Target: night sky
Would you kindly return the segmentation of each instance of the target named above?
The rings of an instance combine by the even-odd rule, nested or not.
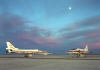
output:
[[[45,51],[51,52],[52,53],[56,52],[58,54],[67,54],[61,51],[67,51],[74,48],[80,48],[84,49],[87,43],[88,45],[89,51],[98,51],[96,52],[100,53],[100,0],[0,0],[0,54],[5,54],[6,48],[7,47],[6,44],[7,41],[11,42],[15,47],[22,49],[39,49]]]

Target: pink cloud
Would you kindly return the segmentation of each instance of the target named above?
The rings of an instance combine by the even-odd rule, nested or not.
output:
[[[45,47],[53,47],[55,45],[53,44],[58,44],[59,42],[60,41],[55,41],[57,40],[50,38],[52,37],[45,37],[35,38],[28,36],[22,36],[19,38],[26,39],[31,40],[31,41],[41,45]],[[26,43],[25,42],[25,44],[26,44]]]
[[[58,44],[59,42],[55,40],[50,37],[44,37],[36,39],[33,41],[35,42],[42,45],[42,46],[53,47],[54,44]]]
[[[32,38],[27,36],[20,36],[22,37],[18,37],[20,38],[32,40]]]
[[[100,37],[100,30],[96,30],[91,32],[90,31],[87,35],[86,33],[86,37],[92,37],[93,38]]]
[[[44,42],[38,39],[37,39],[32,40],[36,43],[41,44],[41,45],[45,43]]]
[[[92,43],[91,46],[94,46],[90,48],[95,49],[100,49],[100,42],[96,43]]]
[[[75,29],[78,29],[78,27],[72,27],[73,31]]]
[[[88,48],[91,50],[92,49],[100,49],[100,42],[96,43],[92,43],[80,42],[80,45],[85,48],[86,44],[88,44]]]

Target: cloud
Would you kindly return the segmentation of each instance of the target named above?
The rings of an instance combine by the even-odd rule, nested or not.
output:
[[[59,32],[66,31],[71,31],[79,29],[85,28],[89,27],[88,28],[90,27],[95,28],[96,27],[97,29],[100,25],[100,16],[96,16],[96,17],[89,18],[79,21],[76,22],[66,26],[67,27],[62,28]]]
[[[1,40],[0,41],[3,42],[9,41],[16,46],[18,46],[18,48],[30,48],[28,47],[32,48],[33,45],[33,48],[36,48],[37,45],[37,48],[41,49],[46,48],[44,49],[48,48],[47,49],[55,47],[55,45],[59,43],[59,42],[51,37],[52,36],[52,32],[48,29],[38,27],[34,26],[28,26],[28,24],[36,24],[34,23],[33,23],[25,18],[24,17],[9,13],[4,13],[0,15],[2,18],[1,20],[0,18],[0,36]]]
[[[75,25],[82,28],[83,27],[85,27],[96,26],[100,25],[100,16],[96,16],[96,17],[89,18],[79,22],[76,22]]]
[[[90,44],[92,45],[92,49],[100,49],[100,42],[96,42],[98,43],[94,43]]]
[[[73,47],[75,46],[80,48],[85,47],[86,44],[89,44],[91,46],[90,49],[94,49],[94,48],[96,49],[100,49],[98,41],[99,43],[100,41],[100,27],[99,29],[100,23],[100,16],[95,17],[89,18],[88,18],[84,20],[76,22],[72,24],[70,24],[70,25],[65,27],[60,30],[59,29],[60,35],[59,41],[60,40],[61,40],[63,44],[63,47],[66,47],[66,45],[71,46],[68,48]]]
[[[92,30],[87,34],[86,35],[87,38],[99,38],[100,36],[100,31],[99,33],[100,29],[95,29],[93,30]]]
[[[43,47],[54,47],[54,44],[59,44],[59,42],[55,40],[50,37],[39,37],[39,38],[28,36],[23,36],[19,38],[21,39],[25,39],[29,40],[34,43],[41,45]]]
[[[89,46],[89,48],[92,49],[99,49],[99,43],[100,31],[99,33],[100,29],[97,27],[96,29],[95,27],[97,23],[99,26],[99,19],[98,22],[96,21],[96,24],[93,24],[88,26],[87,23],[88,25],[89,24],[90,18],[89,19],[86,24],[84,24],[86,20],[82,21],[76,25],[73,22],[73,26],[71,26],[67,28],[65,28],[65,27],[61,29],[62,31],[61,33],[59,30],[60,36],[60,37],[53,39],[52,36],[52,31],[48,29],[38,27],[34,26],[28,26],[29,23],[36,24],[34,23],[33,23],[25,18],[14,14],[8,13],[7,12],[5,17],[5,14],[0,15],[1,17],[2,15],[2,20],[0,20],[1,21],[0,26],[1,26],[0,29],[0,38],[1,38],[0,42],[4,42],[9,41],[14,45],[19,48],[34,48],[50,50],[50,49],[57,50],[66,50],[78,47],[81,48],[85,48],[85,46],[88,42]],[[90,28],[91,26],[95,28]],[[96,20],[98,19],[95,19],[94,21]],[[90,19],[92,20],[94,19]],[[82,26],[83,24],[83,28]],[[86,25],[86,29],[85,27]]]
[[[0,15],[0,31],[5,32],[16,28],[19,29],[23,27],[21,25],[24,25],[25,23],[29,23],[29,21],[26,20],[24,20],[26,18],[21,17],[17,15],[14,15],[10,13],[3,13]],[[21,26],[21,27],[20,27]],[[17,28],[18,27],[18,28]]]

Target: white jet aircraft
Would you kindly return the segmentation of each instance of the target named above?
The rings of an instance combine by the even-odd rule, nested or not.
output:
[[[81,56],[82,58],[84,54],[85,56],[86,57],[85,53],[86,55],[86,53],[90,53],[88,50],[88,43],[85,48],[85,49],[74,48],[74,49],[67,51],[64,52],[71,54],[70,55],[78,54],[77,55],[77,57]],[[91,51],[91,53],[92,53],[92,52]],[[72,57],[73,57],[73,56],[72,55]]]
[[[27,57],[31,56],[32,58],[32,54],[43,54],[44,55],[51,54],[51,53],[44,51],[43,51],[36,49],[19,49],[14,47],[10,42],[6,42],[7,44],[6,52],[9,53],[15,53],[26,54],[25,57]]]

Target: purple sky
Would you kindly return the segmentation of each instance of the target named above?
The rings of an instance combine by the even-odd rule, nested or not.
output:
[[[99,51],[100,49],[100,0],[0,0],[0,52],[1,50],[0,54],[4,54],[6,53],[5,51],[7,46],[6,45],[6,41],[8,41],[12,43],[15,47],[22,49],[39,49],[44,51],[53,52],[58,52],[58,54],[62,53],[63,55],[62,51],[66,51],[75,48],[85,48],[86,44],[88,44],[89,50],[92,51],[96,51],[100,53]],[[71,9],[68,8],[71,7]]]

